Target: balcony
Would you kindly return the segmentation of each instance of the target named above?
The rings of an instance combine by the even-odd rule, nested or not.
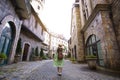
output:
[[[39,37],[32,31],[27,27],[23,25],[22,26],[21,30],[22,32],[23,33],[29,37],[33,39],[35,39],[41,42],[43,42],[43,38]]]
[[[29,1],[27,0],[11,0],[12,3],[15,8],[15,12],[16,12],[20,20],[23,20],[29,18],[30,10],[31,7]]]

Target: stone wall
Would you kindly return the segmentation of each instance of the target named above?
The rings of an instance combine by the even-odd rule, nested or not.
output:
[[[43,31],[43,34],[41,33],[43,29],[42,28],[43,26],[37,21],[35,16],[32,14],[31,14],[29,19],[27,19],[23,21],[23,25],[24,25],[37,36],[43,41],[44,41],[44,35],[45,35]]]
[[[77,36],[76,34],[77,40],[77,57],[79,62],[84,62],[85,61],[84,56],[84,47],[83,38],[83,34],[81,32],[81,28],[82,30],[81,26],[82,28],[81,23],[80,12],[80,8],[78,8],[80,7],[76,8],[76,28]],[[75,43],[76,43],[76,42],[75,41]]]
[[[114,0],[112,6],[113,20],[115,32],[117,40],[117,43],[119,47],[119,54],[120,52],[120,0]]]
[[[117,57],[118,60],[116,60],[117,64],[115,65],[119,65],[116,67],[120,68],[120,61],[119,63],[120,59],[120,0],[113,0],[112,7],[113,23],[115,32],[115,33],[117,41],[116,40],[118,47],[119,53],[117,53],[115,57]]]
[[[27,57],[27,61],[29,61],[31,53],[32,48],[34,48],[34,50],[37,46],[39,50],[39,53],[42,47],[42,43],[34,38],[31,37],[31,38],[27,36],[25,32],[21,31],[20,37],[22,41],[22,52],[24,51],[24,47],[26,43],[30,45]],[[23,57],[23,53],[22,54]]]
[[[74,4],[73,10],[72,21],[72,25],[73,31],[71,35],[71,51],[75,59],[79,62],[83,62],[84,60],[84,51],[83,42],[82,35],[80,31],[81,31],[81,26],[80,13],[79,5],[78,4]]]
[[[99,12],[94,19],[90,24],[88,28],[87,29],[84,34],[85,38],[85,44],[87,40],[90,35],[94,34],[96,35],[98,40],[100,40],[101,43],[102,53],[104,61],[106,67],[114,69],[119,67],[120,66],[119,63],[119,54],[118,47],[116,41],[115,33],[114,31],[112,22],[110,16],[110,11],[99,11]]]
[[[74,50],[75,45],[77,49],[78,46],[76,45],[78,44],[77,31],[76,18],[76,7],[73,7],[72,12],[72,23],[71,21],[72,26],[71,24],[72,29],[71,32],[72,30],[71,35],[71,52],[73,57],[76,58],[77,58],[77,54],[78,56],[77,51],[75,55],[75,48]]]
[[[15,30],[18,32],[15,32],[15,37],[12,44],[12,47],[9,53],[9,58],[8,63],[12,63],[14,60],[15,51],[16,47],[20,32],[21,27],[21,23],[22,23],[19,19],[16,13],[15,13],[13,5],[12,5],[10,0],[0,0],[0,35],[1,35],[3,28],[7,22],[12,22],[15,26]],[[13,28],[12,26],[11,28]]]

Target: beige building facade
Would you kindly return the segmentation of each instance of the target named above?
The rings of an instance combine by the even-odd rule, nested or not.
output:
[[[60,35],[52,32],[50,35],[50,50],[49,54],[52,59],[53,57],[53,55],[56,54],[57,51],[56,51],[58,47],[59,44],[62,44],[64,46],[65,50],[64,49],[64,54],[67,55],[68,49],[68,44],[67,40],[62,36],[64,35]]]

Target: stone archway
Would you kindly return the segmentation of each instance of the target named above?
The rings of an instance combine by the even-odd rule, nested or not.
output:
[[[74,47],[74,56],[76,60],[77,58],[77,56],[76,45]]]

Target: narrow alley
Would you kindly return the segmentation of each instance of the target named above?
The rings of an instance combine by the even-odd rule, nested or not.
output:
[[[120,80],[120,0],[0,0],[0,80]],[[52,58],[54,62],[57,67],[63,67],[63,71],[61,77],[61,68],[54,67]],[[97,70],[90,70],[90,68],[94,68]],[[64,61],[62,58],[69,59]],[[59,73],[56,72],[58,68]],[[63,62],[64,62],[64,66],[63,66]]]
[[[100,72],[102,71],[93,70],[93,71],[89,69],[87,65],[85,64],[72,64],[69,60],[65,60],[65,64],[64,64],[62,76],[58,76],[57,74],[57,70],[56,67],[53,66],[53,61],[51,60],[42,60],[44,61],[28,62],[21,62],[19,63],[6,66],[0,69],[2,73],[0,73],[0,80],[120,80],[120,76],[119,78],[117,74],[116,76],[111,74]]]

